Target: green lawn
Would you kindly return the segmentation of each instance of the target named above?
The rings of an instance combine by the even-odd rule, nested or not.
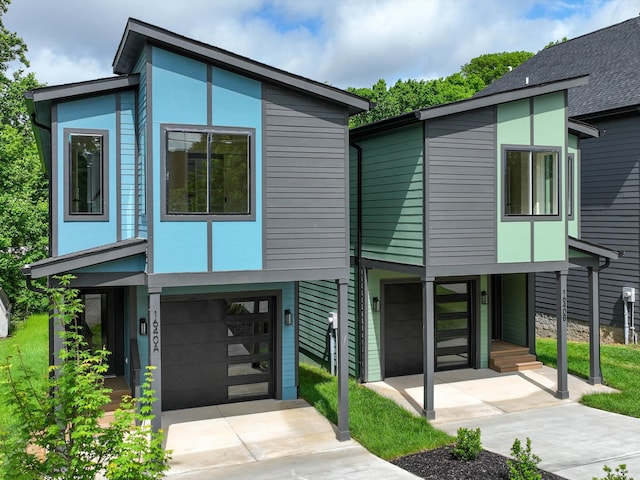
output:
[[[640,347],[632,345],[601,345],[601,366],[604,384],[620,390],[620,393],[612,394],[597,394],[585,395],[581,401],[584,405],[612,412],[640,418],[640,402],[638,402],[638,393],[640,389]],[[567,354],[568,358],[568,369],[570,373],[586,378],[589,376],[589,345],[586,343],[568,342]],[[538,339],[536,345],[538,359],[549,366],[556,367],[556,339]]]
[[[30,316],[26,321],[20,323],[14,334],[10,337],[0,340],[0,366],[9,362],[13,367],[12,372],[19,373],[21,368],[17,353],[21,352],[25,367],[39,373],[42,380],[41,385],[44,391],[48,365],[48,319],[47,314]],[[6,377],[0,371],[0,418],[0,428],[10,425],[10,414],[6,408],[1,408],[4,403],[4,395],[6,387]]]
[[[352,437],[374,454],[384,459],[390,459],[416,452],[433,449],[451,443],[453,438],[432,426],[422,418],[413,415],[392,401],[351,380],[349,380],[349,411],[350,429]],[[337,378],[318,368],[301,363],[299,372],[300,384],[300,395],[331,421],[337,425]]]

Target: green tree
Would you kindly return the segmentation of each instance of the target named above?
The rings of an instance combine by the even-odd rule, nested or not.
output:
[[[461,73],[468,78],[475,76],[479,78],[483,83],[483,88],[502,76],[513,68],[515,68],[533,56],[533,53],[525,51],[517,51],[513,52],[508,52],[484,54],[474,58],[468,63],[461,67]]]
[[[7,12],[11,0],[0,0],[0,285],[6,292],[14,305],[14,311],[19,313],[43,308],[43,298],[25,288],[25,280],[19,269],[25,264],[44,258],[47,254],[48,214],[47,185],[29,122],[23,92],[40,86],[33,74],[25,74],[21,67],[29,67],[26,55],[27,47],[17,34],[6,29],[2,21],[2,14]]]
[[[6,379],[5,408],[10,409],[14,423],[5,431],[0,431],[0,478],[7,479],[93,480],[101,475],[110,480],[122,480],[127,479],[152,480],[160,478],[167,469],[170,454],[162,449],[163,433],[151,430],[152,405],[155,401],[151,373],[147,372],[141,400],[126,398],[110,424],[102,426],[99,420],[105,415],[102,409],[109,401],[109,390],[104,387],[104,375],[108,368],[106,360],[109,354],[106,350],[89,348],[77,316],[83,309],[77,291],[67,288],[71,277],[62,277],[60,281],[61,287],[48,289],[52,304],[53,320],[59,325],[63,347],[59,352],[60,365],[53,368],[44,388],[38,388],[35,373],[26,369],[18,352],[13,366],[10,357],[1,367]]]

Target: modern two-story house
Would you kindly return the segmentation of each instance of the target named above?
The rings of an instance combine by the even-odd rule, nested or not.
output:
[[[262,398],[291,399],[297,397],[297,341],[296,282],[304,280],[330,280],[343,307],[338,309],[339,329],[346,336],[347,285],[350,272],[348,182],[348,117],[370,108],[366,99],[130,18],[113,60],[113,78],[35,89],[26,95],[39,148],[50,182],[50,258],[24,267],[28,281],[71,273],[85,305],[83,316],[88,344],[110,349],[109,374],[123,377],[134,391],[139,385],[140,369],[154,365],[157,423],[162,411]],[[339,436],[347,438],[346,361],[341,371]],[[52,363],[59,345],[51,325]]]
[[[619,256],[616,252],[579,239],[580,210],[579,206],[580,139],[599,137],[598,129],[567,117],[567,90],[587,86],[588,78],[583,76],[535,86],[520,85],[504,92],[416,111],[355,129],[350,134],[351,235],[350,372],[364,382],[378,381],[389,377],[423,373],[424,381],[424,416],[434,419],[434,372],[446,369],[507,367],[501,351],[506,344],[525,347],[526,358],[509,359],[515,368],[535,367],[535,343],[534,274],[545,271],[554,276],[559,330],[557,397],[567,398],[566,329],[566,308],[572,294],[566,286],[569,269],[584,268],[588,273],[593,294],[589,319],[592,326],[591,382],[600,383],[598,323],[598,273],[604,263]],[[336,296],[328,282],[301,282],[299,286],[300,348],[303,355],[316,362],[331,362],[326,318],[336,307]]]
[[[580,238],[625,252],[623,257],[615,261],[601,275],[601,292],[600,315],[606,340],[618,342],[632,341],[630,327],[635,325],[635,333],[639,333],[640,310],[637,306],[640,290],[640,234],[638,228],[640,221],[640,91],[638,77],[640,69],[640,18],[636,17],[544,49],[529,60],[497,80],[477,95],[482,96],[510,90],[528,80],[531,85],[555,81],[579,75],[589,75],[589,85],[568,89],[568,111],[570,116],[596,126],[602,133],[601,138],[581,141],[582,162],[580,189]],[[576,293],[573,301],[569,303],[568,312],[578,338],[583,338],[582,332],[587,324],[590,297],[584,273],[576,271],[569,275],[569,285]],[[547,315],[553,315],[553,294],[549,277],[540,274],[537,279],[537,308],[542,323]],[[625,336],[625,303],[627,312],[627,331]],[[625,294],[635,291],[634,299]]]

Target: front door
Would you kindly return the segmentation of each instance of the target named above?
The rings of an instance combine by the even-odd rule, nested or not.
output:
[[[473,281],[462,281],[460,282],[447,282],[437,283],[435,287],[435,317],[436,329],[435,333],[436,349],[436,370],[443,370],[470,367],[471,352],[472,298]]]
[[[80,295],[84,308],[83,312],[79,315],[80,324],[88,347],[94,350],[107,349],[110,353],[107,359],[108,368],[106,374],[108,376],[119,376],[124,374],[124,292],[120,289],[108,289],[106,290],[83,290]]]

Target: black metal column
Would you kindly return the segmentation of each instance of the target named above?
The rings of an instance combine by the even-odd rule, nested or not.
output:
[[[589,302],[590,325],[590,366],[589,383],[593,385],[602,384],[602,376],[600,362],[600,339],[599,298],[599,270],[588,266],[589,295],[590,303]]]
[[[565,399],[569,397],[568,384],[567,342],[567,271],[556,271],[557,295],[557,386],[556,397],[560,399]]]
[[[424,399],[423,416],[428,420],[435,420],[434,391],[435,353],[435,314],[434,307],[435,303],[434,294],[434,279],[430,278],[422,281],[422,295],[423,299],[422,303],[423,331],[423,377]]]
[[[348,406],[349,408],[348,393],[348,279],[340,279],[336,281],[338,290],[338,318],[337,341],[337,360],[338,366],[337,370],[338,382],[338,424],[337,439],[340,441],[345,441],[350,439]]]

